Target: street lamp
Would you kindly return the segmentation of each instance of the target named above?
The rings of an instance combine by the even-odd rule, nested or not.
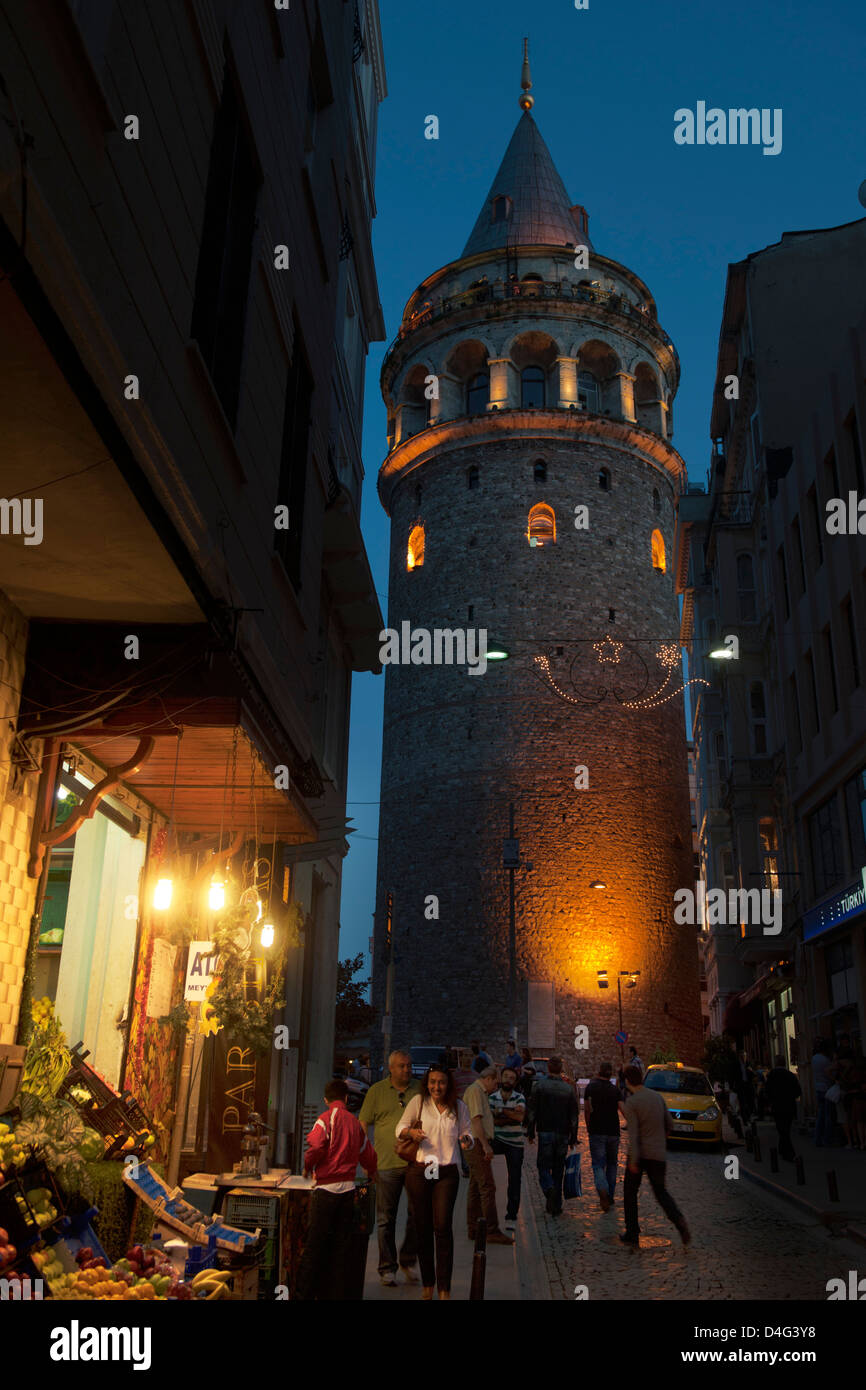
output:
[[[510,657],[510,653],[502,642],[492,638],[488,641],[487,649],[485,654],[487,662],[505,660]]]
[[[622,986],[622,978],[626,977],[626,988],[636,988],[640,970],[620,970],[617,974],[618,1000],[619,1026],[619,1032],[623,1033]],[[599,989],[607,989],[609,985],[607,970],[598,970],[597,975],[597,982]],[[620,1042],[621,1058],[624,1064],[624,1044]]]

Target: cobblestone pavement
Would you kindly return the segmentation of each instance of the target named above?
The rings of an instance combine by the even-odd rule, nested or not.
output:
[[[614,1206],[608,1214],[601,1213],[593,1181],[586,1136],[581,1135],[583,1197],[564,1203],[563,1214],[554,1220],[545,1213],[536,1172],[537,1147],[527,1147],[523,1183],[524,1200],[531,1202],[551,1298],[574,1300],[577,1285],[586,1286],[588,1299],[685,1300],[826,1300],[826,1281],[833,1277],[846,1277],[851,1268],[866,1273],[866,1250],[848,1240],[834,1237],[794,1205],[771,1196],[743,1178],[725,1179],[725,1155],[681,1147],[668,1151],[667,1186],[689,1222],[693,1242],[684,1250],[678,1234],[656,1203],[645,1176],[639,1193],[642,1250],[638,1252],[622,1246],[617,1235],[624,1227],[621,1201],[625,1138],[620,1143],[620,1168]]]

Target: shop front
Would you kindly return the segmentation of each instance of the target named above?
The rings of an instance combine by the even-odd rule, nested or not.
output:
[[[807,976],[809,983],[809,1017],[814,1037],[820,1037],[835,1045],[846,1034],[855,1053],[862,1054],[866,1029],[863,1006],[866,999],[866,868],[860,882],[850,884],[804,914],[803,925],[804,946],[807,956]]]

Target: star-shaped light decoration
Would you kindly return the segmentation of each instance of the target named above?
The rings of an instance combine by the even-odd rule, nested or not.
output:
[[[657,651],[656,656],[662,665],[667,668],[672,668],[679,664],[680,658],[679,646],[675,643],[663,643]]]
[[[602,641],[594,643],[593,646],[600,664],[619,664],[623,643],[613,640],[608,633]]]

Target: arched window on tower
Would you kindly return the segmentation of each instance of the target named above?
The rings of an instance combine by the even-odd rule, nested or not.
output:
[[[533,469],[534,481],[544,483],[547,479],[547,463],[543,460],[539,459],[534,462]]]
[[[475,465],[471,465],[467,471],[467,485],[470,491],[478,488],[479,478],[479,468]]]
[[[492,198],[491,211],[491,222],[505,222],[510,218],[512,206],[512,199],[506,195],[499,195]]]
[[[489,373],[480,372],[471,377],[467,384],[466,393],[466,415],[473,415],[485,413],[489,398]]]
[[[531,407],[544,408],[545,404],[545,374],[543,368],[536,366],[528,366],[521,371],[521,404],[523,408]]]
[[[580,371],[578,375],[578,400],[581,408],[593,412],[598,413],[600,409],[601,394],[598,382],[595,376],[587,371]]]
[[[610,471],[606,468],[601,468],[598,474],[598,485],[600,490],[607,492],[611,492],[611,476]]]
[[[530,546],[536,547],[554,544],[556,537],[555,515],[552,508],[543,502],[532,507],[529,514],[528,521],[527,536]]]
[[[664,540],[660,530],[656,529],[652,533],[651,542],[652,562],[653,568],[662,572],[666,571],[666,561]]]
[[[425,532],[423,524],[417,524],[410,533],[407,554],[407,567],[410,571],[423,566],[425,550]]]
[[[654,488],[652,496],[653,500],[653,508],[654,512],[659,513],[661,512],[661,498],[658,489]]]

